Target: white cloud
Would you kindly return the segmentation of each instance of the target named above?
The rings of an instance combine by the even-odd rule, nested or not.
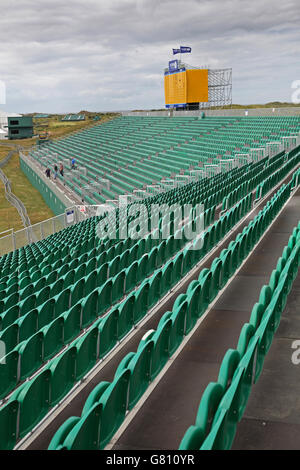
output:
[[[300,11],[297,0],[288,0],[284,3],[277,0],[200,0],[82,0],[51,1],[18,0],[17,6],[8,0],[2,0],[0,23],[0,80],[5,81],[7,90],[6,110],[22,112],[38,111],[45,112],[73,112],[81,109],[104,110],[159,108],[164,107],[163,84],[163,71],[171,57],[172,48],[182,45],[192,46],[192,53],[182,57],[192,65],[208,65],[213,68],[233,67],[233,102],[248,104],[274,100],[291,101],[291,83],[300,78],[299,51],[299,38]]]

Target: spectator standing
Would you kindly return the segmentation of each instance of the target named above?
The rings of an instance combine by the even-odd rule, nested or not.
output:
[[[59,172],[60,170],[60,174],[63,178],[64,174],[64,169],[62,164],[60,164],[60,168]]]
[[[56,180],[58,172],[58,168],[56,164],[55,163],[54,170],[54,180]]]
[[[73,156],[71,163],[71,168],[74,169],[75,169],[75,165],[76,161],[74,157]]]
[[[49,168],[47,167],[46,171],[45,172],[46,175],[49,179],[50,177],[51,172]]]

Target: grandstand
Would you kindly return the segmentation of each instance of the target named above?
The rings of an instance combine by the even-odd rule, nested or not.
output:
[[[59,161],[65,161],[70,169],[70,160],[75,157],[79,165],[86,169],[86,174],[80,173],[70,177],[65,183],[81,197],[83,186],[96,182],[99,178],[110,179],[110,189],[105,188],[85,198],[87,203],[96,204],[115,199],[124,194],[132,194],[134,190],[145,190],[147,186],[178,175],[189,175],[191,170],[206,169],[208,165],[220,165],[222,160],[234,160],[237,155],[246,155],[255,160],[258,148],[267,148],[277,143],[281,144],[299,133],[299,119],[295,117],[235,118],[208,118],[204,119],[185,117],[181,118],[155,117],[121,117],[106,124],[87,129],[59,141],[50,143],[42,149],[35,149],[30,154],[39,164],[52,166]]]
[[[292,418],[294,407],[290,405],[288,416],[275,418],[272,409],[259,410],[259,397],[272,392],[274,403],[288,384],[284,381],[273,391],[264,372],[264,362],[282,360],[270,373],[280,374],[285,367],[286,353],[280,349],[280,339],[286,337],[280,327],[287,318],[291,329],[289,338],[295,338],[299,329],[296,317],[290,310],[299,305],[300,230],[300,115],[278,116],[194,116],[151,116],[124,116],[20,152],[21,167],[55,213],[64,216],[75,205],[97,206],[114,201],[114,212],[81,217],[58,226],[51,232],[34,232],[25,244],[0,256],[0,345],[5,345],[0,365],[0,449],[98,450],[165,449],[191,450],[240,448],[276,445],[293,446],[284,433],[275,441],[274,434],[283,423],[289,430],[296,428]],[[146,208],[137,225],[147,227],[143,236],[136,237],[138,229],[125,221],[120,196],[128,197],[128,212],[139,202]],[[169,218],[157,209],[164,205],[190,208],[178,225],[175,214]],[[46,167],[64,164],[65,173],[54,182],[42,177]],[[268,440],[255,427],[255,419],[278,424]],[[115,237],[99,237],[99,225],[105,221],[118,223]],[[202,225],[201,237],[188,237],[188,230],[194,230],[198,223]],[[158,224],[153,228],[149,216],[153,207]],[[76,160],[76,170],[70,169],[73,156]],[[289,361],[290,375],[297,370]],[[204,209],[200,215],[196,210],[199,205]]]

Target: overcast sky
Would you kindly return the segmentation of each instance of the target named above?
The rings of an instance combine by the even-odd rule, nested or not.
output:
[[[261,103],[277,100],[291,102],[291,85],[294,80],[300,80],[300,0],[81,0],[0,0],[0,80],[5,81],[7,93],[6,105],[0,104],[1,109],[12,112],[77,112],[81,110],[99,111],[164,108],[163,70],[172,58],[172,49],[181,46],[190,46],[193,53],[182,55],[186,62],[195,66],[208,64],[212,68],[233,67],[233,102],[242,104]]]

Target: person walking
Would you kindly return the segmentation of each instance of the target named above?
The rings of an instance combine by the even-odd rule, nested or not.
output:
[[[55,163],[54,170],[54,180],[56,180],[58,172],[58,168],[56,164]]]
[[[60,170],[60,174],[63,178],[64,174],[64,169],[62,164],[60,164],[60,168],[59,172]]]
[[[46,175],[49,179],[50,177],[51,172],[49,168],[47,167],[46,171],[45,172]]]
[[[76,161],[74,157],[73,156],[71,163],[71,168],[74,169],[75,169],[75,165]]]

